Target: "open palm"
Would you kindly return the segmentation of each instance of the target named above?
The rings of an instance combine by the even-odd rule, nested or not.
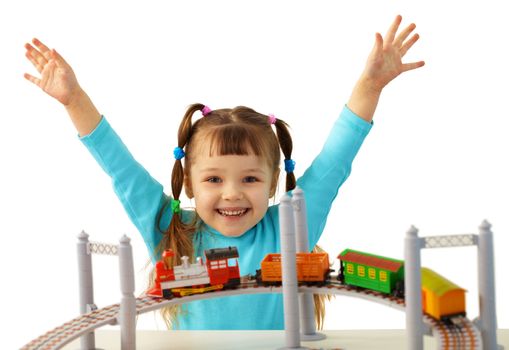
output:
[[[402,19],[401,16],[397,16],[384,38],[377,32],[374,47],[368,58],[364,74],[376,84],[379,89],[381,89],[400,74],[404,72],[418,68],[424,65],[423,61],[408,63],[403,63],[402,58],[415,43],[419,39],[419,35],[415,34],[407,40],[408,37],[416,27],[415,24],[411,24],[398,34],[398,29]]]
[[[36,46],[35,47],[28,43],[25,44],[26,52],[26,56],[40,74],[40,78],[34,76],[27,73],[24,74],[24,77],[39,87],[49,95],[56,99],[64,105],[68,105],[72,100],[73,96],[78,92],[80,88],[75,75],[71,67],[54,49],[50,49],[37,39],[33,39],[32,43]]]

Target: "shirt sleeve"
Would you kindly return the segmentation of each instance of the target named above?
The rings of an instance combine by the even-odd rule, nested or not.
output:
[[[101,167],[111,179],[114,190],[121,202],[130,219],[142,235],[149,250],[153,252],[160,240],[160,234],[155,230],[157,217],[160,209],[168,198],[163,192],[163,186],[150,175],[143,166],[136,161],[122,141],[103,116],[101,121],[91,133],[79,138]]]
[[[352,163],[365,138],[371,129],[372,125],[355,114],[345,105],[339,117],[334,124],[330,133],[321,151],[303,175],[298,179],[297,184],[304,192],[306,201],[309,241],[310,248],[315,246],[322,233],[333,201],[337,195],[339,188],[348,177],[351,171]]]

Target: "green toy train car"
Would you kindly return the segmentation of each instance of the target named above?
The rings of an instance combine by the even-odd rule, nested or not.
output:
[[[349,249],[345,249],[338,257],[340,261],[340,271],[338,275],[338,280],[345,284],[364,288],[381,292],[399,297],[404,297],[404,263],[403,261]]]

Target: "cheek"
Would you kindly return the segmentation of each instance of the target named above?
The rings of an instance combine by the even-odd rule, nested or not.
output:
[[[269,189],[265,189],[265,188],[262,190],[256,191],[252,193],[252,197],[251,197],[256,204],[261,207],[266,207],[268,206],[269,196]]]
[[[198,190],[199,191],[195,191],[194,195],[194,199],[197,212],[206,209],[210,209],[214,204],[214,198],[211,192]]]
[[[195,210],[199,217],[203,219],[207,219],[210,214],[209,206],[206,205],[206,202],[205,202],[197,197],[195,196],[194,201],[195,199]]]

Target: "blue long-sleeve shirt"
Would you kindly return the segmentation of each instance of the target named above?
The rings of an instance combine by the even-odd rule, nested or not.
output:
[[[103,169],[112,179],[114,190],[130,218],[143,237],[153,263],[159,258],[154,252],[161,240],[162,236],[157,226],[156,217],[168,197],[163,191],[163,186],[158,182],[136,161],[104,117],[92,133],[80,138]],[[340,187],[350,174],[352,162],[372,125],[356,115],[345,106],[339,118],[335,122],[322,150],[302,176],[297,180],[297,184],[305,193],[310,248],[316,245],[324,229],[329,211]],[[184,330],[208,330],[284,329],[282,296],[278,294],[258,294],[237,296],[196,301],[184,305],[177,327]],[[205,224],[194,236],[195,256],[204,257],[204,249],[232,246],[238,247],[240,275],[255,274],[266,254],[280,251],[278,205],[272,205],[259,223],[239,237],[227,237]],[[162,216],[160,228],[164,231],[169,224],[172,215],[171,208],[166,208]],[[183,211],[184,220],[193,213]]]

